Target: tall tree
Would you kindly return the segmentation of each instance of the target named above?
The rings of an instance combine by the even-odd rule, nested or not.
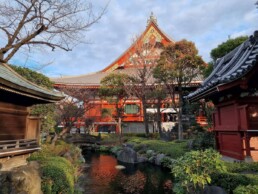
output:
[[[54,119],[55,104],[38,104],[40,105],[35,105],[31,107],[31,111],[30,114],[35,115],[37,115],[42,118],[41,130],[45,132],[49,132],[54,130],[54,127],[56,123]],[[26,79],[38,85],[51,90],[52,88],[53,90],[53,84],[50,80],[49,78],[42,74],[34,71],[28,68],[27,68],[16,66],[11,65],[11,68]]]
[[[62,135],[68,131],[72,130],[71,129],[75,124],[77,122],[86,120],[86,112],[94,107],[94,103],[92,103],[92,99],[93,101],[98,93],[94,90],[88,89],[84,89],[73,87],[68,87],[66,88],[60,88],[58,89],[64,93],[65,93],[66,97],[61,101],[57,104],[56,112],[55,117],[56,121],[59,125],[61,122],[64,126],[63,130],[60,135]]]
[[[172,100],[172,104],[175,110],[177,110],[178,120],[178,138],[182,140],[182,133],[183,129],[182,124],[182,117],[183,95],[183,88],[187,87],[196,76],[200,74],[202,69],[205,64],[200,56],[198,56],[198,51],[196,48],[194,43],[186,40],[181,40],[181,41],[168,45],[161,54],[158,64],[154,70],[154,77],[162,82],[166,86],[168,94],[169,94]]]
[[[48,47],[54,51],[56,47],[66,51],[70,51],[74,45],[83,42],[82,37],[83,37],[82,33],[87,30],[95,23],[99,20],[104,13],[106,8],[102,9],[100,13],[95,16],[92,5],[89,1],[83,0],[14,0],[10,1],[0,0],[0,33],[1,37],[0,48],[0,62],[7,62],[22,48],[26,47],[29,51],[34,46],[40,46],[40,45]]]
[[[118,123],[119,133],[122,134],[122,120],[124,112],[124,107],[125,103],[129,96],[127,92],[126,93],[126,89],[125,85],[129,82],[129,76],[125,74],[119,73],[113,73],[108,75],[101,80],[100,95],[102,97],[111,103],[115,103],[115,112],[112,114]]]
[[[154,121],[156,121],[159,134],[162,135],[162,126],[161,111],[162,103],[164,103],[166,101],[167,95],[166,89],[164,85],[160,80],[156,80],[152,87],[151,86],[151,90],[149,94],[149,100],[151,104],[155,107],[157,111],[156,110],[153,116],[154,116]]]
[[[145,129],[146,134],[148,135],[149,133],[149,121],[147,113],[148,101],[148,96],[150,96],[151,89],[154,82],[153,78],[152,73],[153,68],[156,66],[159,55],[155,46],[155,43],[144,43],[140,41],[135,41],[134,49],[130,59],[131,64],[135,71],[130,74],[130,80],[131,78],[130,84],[126,84],[127,90],[127,92],[133,96],[138,98],[142,102],[143,114]]]
[[[212,49],[210,55],[214,62],[219,58],[223,57],[225,55],[240,45],[249,38],[246,36],[241,36],[233,39],[229,39],[226,41],[218,45],[216,48]]]
[[[208,64],[205,69],[204,67],[203,75],[205,78],[208,77],[213,70],[213,65],[216,61],[217,59],[222,57],[224,56],[231,51],[237,47],[249,38],[246,36],[241,36],[233,39],[229,39],[226,41],[220,44],[215,48],[211,50],[210,55],[212,59],[212,61],[208,63]]]

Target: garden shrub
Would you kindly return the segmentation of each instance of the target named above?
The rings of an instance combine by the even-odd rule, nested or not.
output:
[[[192,143],[192,148],[195,150],[203,150],[211,148],[214,149],[215,147],[215,136],[213,132],[199,132],[195,138],[194,139]]]
[[[137,152],[145,153],[144,152],[146,151],[147,147],[145,144],[137,144],[134,146],[134,150]]]
[[[258,194],[258,185],[246,185],[248,186],[239,185],[235,190],[234,188],[233,194]]]
[[[74,173],[75,175],[74,169],[71,163],[65,159],[61,157],[51,157],[41,162],[42,183],[42,187],[43,193],[48,193],[46,192],[53,193],[59,193],[72,194],[74,191]]]
[[[226,162],[228,163],[225,163],[227,167],[227,170],[230,172],[236,173],[243,172],[250,172],[255,173],[253,172],[258,172],[258,162],[254,162],[250,163],[244,162],[232,163]]]
[[[186,152],[188,151],[187,146],[187,141],[182,141],[178,142],[178,143],[174,141],[169,142],[161,141],[163,140],[150,139],[135,137],[133,137],[127,142],[135,145],[135,147],[138,146],[142,145],[146,146],[145,150],[152,150],[156,152],[154,153],[162,153],[175,159],[181,156]]]
[[[177,161],[169,157],[165,156],[165,157],[161,159],[161,165],[165,167],[169,168]]]
[[[246,185],[250,184],[250,178],[246,177],[245,175],[233,173],[225,173],[227,172],[222,173],[214,172],[212,175],[212,180],[211,184],[219,186],[226,190],[228,193],[232,193],[235,188],[240,185]]]
[[[38,161],[40,164],[40,169],[42,176],[42,191],[47,194],[54,194],[59,193],[66,194],[70,194],[74,193],[74,184],[77,171],[77,168],[82,161],[81,154],[81,150],[77,147],[71,144],[66,143],[61,141],[57,141],[56,146],[49,145],[51,144],[46,144],[42,145],[42,149],[38,152],[34,152],[28,159],[30,161]]]
[[[122,147],[120,146],[115,146],[111,148],[110,151],[112,153],[116,155],[121,149],[122,151]]]
[[[109,152],[110,151],[109,147],[105,146],[106,145],[102,145],[99,147],[99,151],[102,152]]]
[[[217,171],[221,172],[225,172],[225,167],[223,162],[221,161],[221,157],[219,153],[214,150],[210,149],[203,151],[192,151],[187,153],[178,159],[177,160],[172,166],[172,172],[176,178],[177,181],[186,192],[190,191],[191,190],[197,191],[201,191],[204,187],[207,184],[211,183],[211,174]]]

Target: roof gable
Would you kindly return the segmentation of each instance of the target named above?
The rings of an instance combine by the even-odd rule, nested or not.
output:
[[[214,69],[208,78],[205,79],[201,87],[194,92],[189,94],[187,98],[192,101],[200,99],[206,97],[210,96],[213,94],[218,92],[218,88],[234,82],[240,79],[252,70],[256,66],[258,66],[258,31],[255,31],[253,36],[250,36],[250,38],[232,51],[223,57],[217,60],[214,65]]]
[[[164,45],[167,45],[168,43],[175,42],[168,36],[158,27],[156,18],[155,18],[152,13],[151,15],[147,22],[147,25],[145,30],[133,44],[121,55],[112,63],[101,71],[104,72],[108,71],[109,72],[119,68],[119,67],[123,67],[125,63],[129,60],[129,58],[133,55],[135,47],[136,47],[142,43],[148,43],[152,41],[154,42],[161,43]]]

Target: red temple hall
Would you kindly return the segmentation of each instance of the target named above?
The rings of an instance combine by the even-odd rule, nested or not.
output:
[[[216,61],[214,65],[214,69],[210,76],[205,80],[200,88],[186,97],[191,101],[195,101],[202,99],[211,100],[215,106],[215,110],[213,117],[214,130],[216,134],[217,147],[221,154],[239,160],[253,160],[258,161],[258,81],[258,31],[255,31],[253,35],[246,41],[225,56]]]
[[[156,54],[150,57],[158,59],[163,47],[175,42],[165,34],[159,27],[157,23],[157,19],[151,14],[150,18],[148,19],[146,28],[144,31],[130,47],[112,63],[102,70],[94,73],[84,75],[56,78],[51,79],[55,82],[55,88],[62,90],[62,88],[80,88],[84,90],[88,90],[97,91],[100,87],[100,80],[111,73],[117,73],[134,74],[139,69],[144,67],[141,64],[137,65],[131,63],[132,59],[135,55],[136,50],[138,45],[147,44],[155,45],[152,52]],[[86,112],[86,118],[93,119],[94,131],[105,132],[110,131],[114,132],[117,131],[117,122],[113,118],[109,117],[103,118],[101,111],[104,109],[114,109],[115,105],[98,97],[94,96],[91,103],[95,105]],[[125,101],[126,102],[124,106],[123,127],[123,132],[144,132],[142,102],[138,99],[133,97]],[[174,126],[176,119],[176,111],[167,103],[162,103],[163,120],[162,124],[165,129],[170,129]],[[190,84],[189,88],[193,87],[192,91],[198,87],[203,79],[197,78]],[[147,111],[151,113],[155,112],[155,108],[152,108],[151,103]],[[153,82],[153,77],[148,80],[149,83]],[[152,129],[152,123],[150,123],[150,129]]]

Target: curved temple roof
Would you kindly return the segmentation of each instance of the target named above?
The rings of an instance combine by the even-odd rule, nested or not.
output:
[[[223,57],[217,60],[214,65],[214,69],[210,75],[195,92],[190,93],[186,98],[191,101],[195,101],[205,97],[207,97],[217,92],[218,92],[218,87],[223,85],[228,84],[244,76],[254,68],[258,61],[258,31],[254,31],[254,35],[250,36],[248,40],[243,43],[232,51]]]
[[[18,94],[24,96],[40,100],[44,102],[55,102],[60,100],[64,98],[64,96],[59,92],[54,92],[39,86],[33,83],[32,83],[21,76],[13,70],[7,65],[2,63],[0,63],[0,90],[4,90],[9,92]]]
[[[158,27],[157,20],[153,14],[153,12],[148,20],[146,28],[144,31],[134,43],[114,61],[112,63],[102,70],[94,73],[87,74],[76,76],[68,76],[57,78],[51,78],[51,80],[55,82],[55,85],[65,85],[84,86],[86,87],[99,86],[102,78],[111,73],[118,72],[130,74],[136,71],[135,66],[130,66],[130,68],[126,67],[124,67],[125,62],[128,62],[129,58],[134,55],[134,47],[136,47],[141,44],[140,43],[141,41],[145,42],[147,40],[149,41],[151,37],[155,37],[157,43],[168,44],[175,41],[167,35]]]

